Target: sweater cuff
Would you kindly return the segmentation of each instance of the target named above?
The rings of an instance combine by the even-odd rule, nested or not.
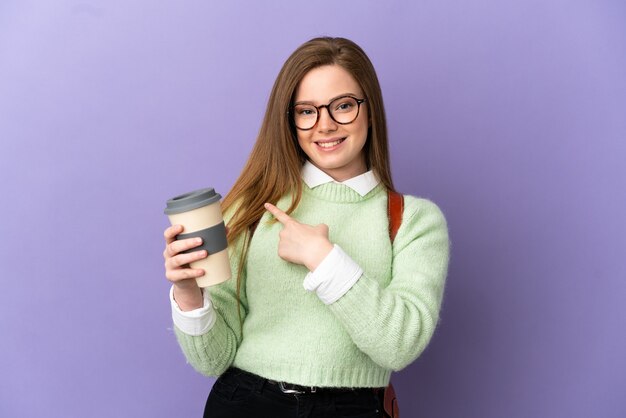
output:
[[[172,313],[173,324],[184,333],[193,336],[198,336],[206,333],[214,326],[216,319],[216,313],[212,305],[208,291],[202,289],[204,302],[203,307],[190,311],[182,311],[174,299],[172,286],[170,290],[170,298]]]
[[[339,246],[335,244],[332,250],[323,260],[314,271],[307,274],[303,284],[305,289],[309,291],[316,291],[317,295],[324,303],[328,305],[333,303],[343,296],[359,279],[362,275],[363,271]]]

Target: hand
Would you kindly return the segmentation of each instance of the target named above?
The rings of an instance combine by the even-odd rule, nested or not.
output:
[[[181,252],[198,246],[202,244],[202,238],[192,238],[181,240],[176,240],[176,236],[184,231],[182,225],[173,225],[165,230],[164,235],[166,246],[163,254],[165,261],[165,274],[167,279],[174,284],[174,298],[181,310],[186,311],[195,309],[203,306],[203,299],[201,289],[198,287],[195,279],[204,275],[205,271],[202,269],[193,269],[189,268],[188,263],[208,257],[207,250],[197,251],[184,254],[178,254]]]
[[[284,226],[279,235],[278,255],[283,259],[290,262],[306,266],[310,271],[314,271],[317,267],[330,252],[333,248],[333,244],[329,241],[328,234],[328,226],[324,224],[313,226],[300,223],[272,204],[266,203],[265,208]]]

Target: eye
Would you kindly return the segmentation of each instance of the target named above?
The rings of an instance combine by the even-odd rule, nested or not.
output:
[[[297,116],[312,116],[316,114],[316,109],[311,107],[298,106],[295,108],[295,112]]]
[[[335,111],[340,112],[348,112],[352,110],[356,104],[352,99],[345,99],[341,101],[334,107]]]

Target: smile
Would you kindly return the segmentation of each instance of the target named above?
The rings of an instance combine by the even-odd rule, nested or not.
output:
[[[321,141],[317,142],[314,142],[320,147],[326,149],[330,149],[335,147],[342,143],[347,138],[340,138],[338,139]]]

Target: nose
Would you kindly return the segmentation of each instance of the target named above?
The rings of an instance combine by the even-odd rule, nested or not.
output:
[[[321,132],[326,132],[333,131],[337,129],[337,125],[334,120],[330,116],[329,111],[327,107],[323,107],[325,108],[319,110],[318,130]]]

